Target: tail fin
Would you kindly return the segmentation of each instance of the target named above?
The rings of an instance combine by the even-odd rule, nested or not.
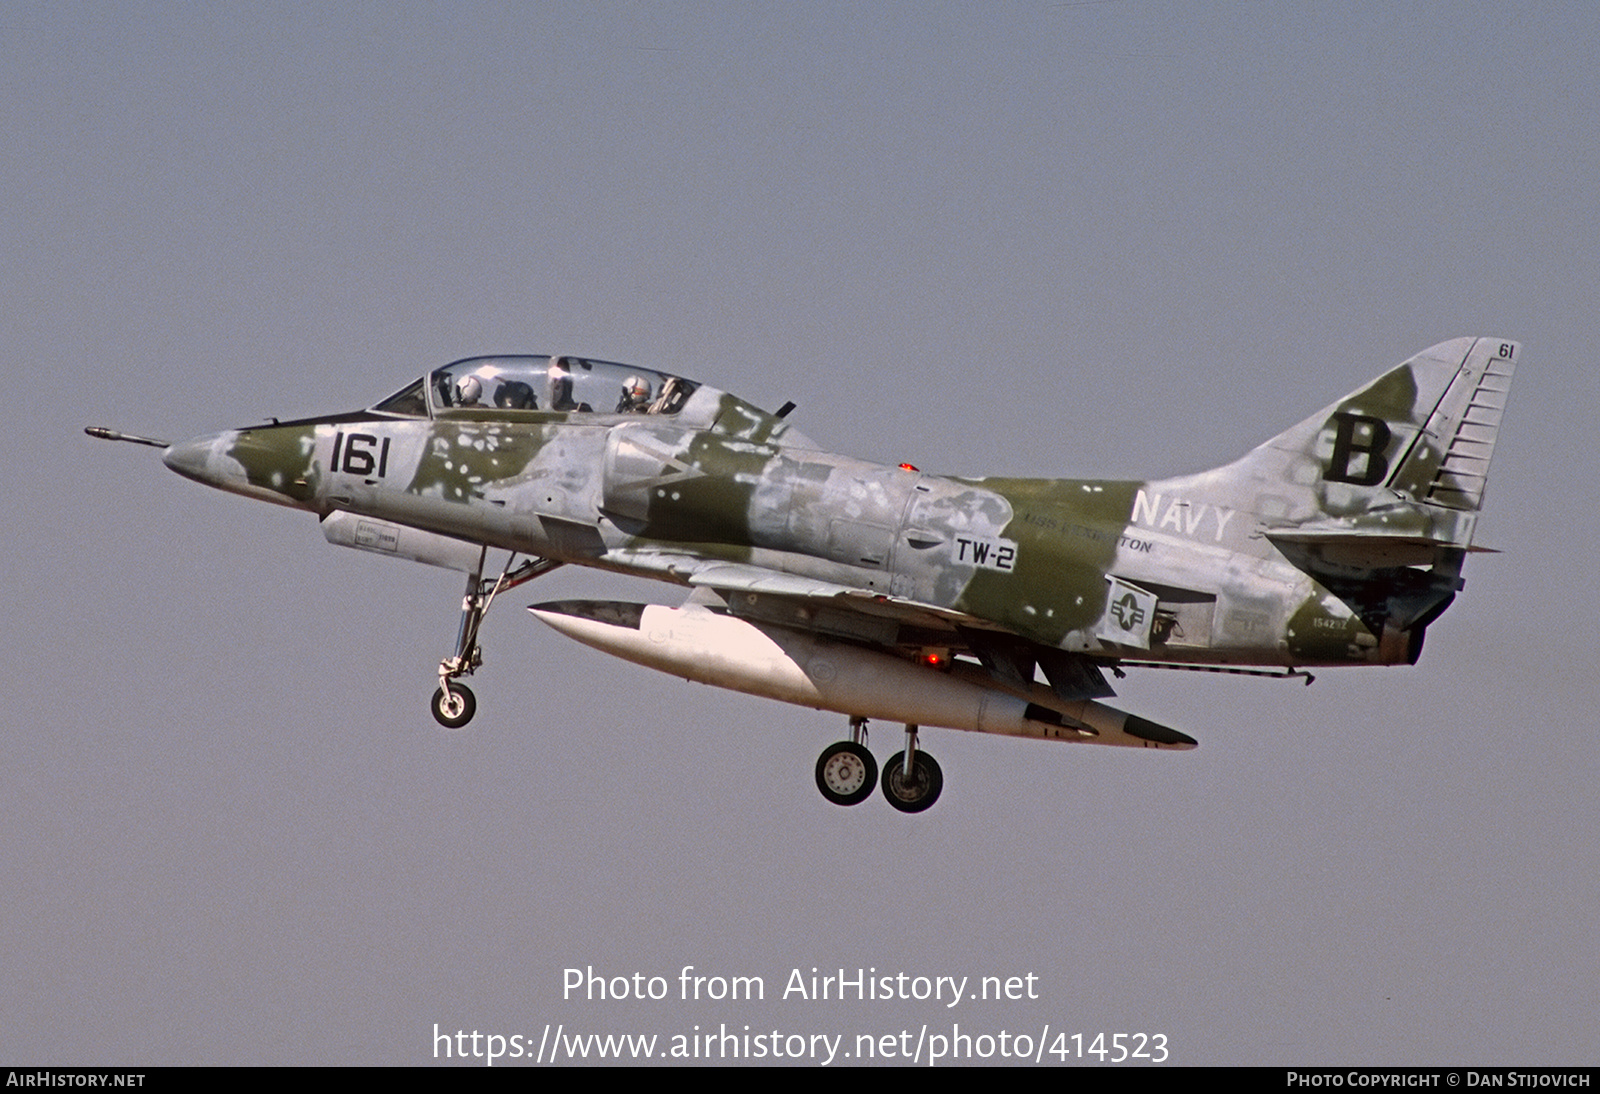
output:
[[[1462,586],[1461,567],[1472,537],[1519,347],[1514,341],[1462,338],[1433,346],[1260,447],[1223,472],[1237,484],[1242,477],[1253,487],[1261,534],[1289,560],[1350,606],[1379,641],[1373,656],[1380,663],[1416,663],[1428,625],[1446,609]]]
[[[1461,338],[1435,345],[1264,444],[1230,467],[1265,486],[1269,481],[1284,484],[1285,513],[1266,530],[1270,537],[1306,543],[1354,538],[1443,545],[1469,548],[1476,514],[1481,507],[1488,470],[1520,347],[1516,342],[1487,338]]]

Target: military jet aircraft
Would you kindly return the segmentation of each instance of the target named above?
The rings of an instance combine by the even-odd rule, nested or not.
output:
[[[1138,667],[1184,668],[1305,679],[1315,666],[1415,664],[1426,632],[1458,592],[1519,347],[1511,340],[1461,338],[1431,347],[1223,468],[1152,481],[963,478],[875,464],[823,451],[789,424],[790,403],[774,414],[682,375],[572,355],[473,357],[440,367],[366,410],[241,428],[174,444],[90,426],[89,434],[161,447],[176,473],[230,492],[315,513],[329,542],[466,572],[467,582],[454,652],[441,662],[432,713],[443,726],[462,727],[474,716],[476,697],[460,680],[482,665],[478,626],[498,595],[567,563],[659,579],[690,590],[678,606],[579,600],[541,602],[529,610],[555,630],[612,655],[691,680],[846,715],[850,734],[821,753],[814,775],[823,797],[842,806],[861,803],[878,785],[878,767],[866,744],[869,718],[904,726],[904,748],[882,768],[882,792],[895,809],[918,813],[939,798],[944,776],[918,738],[924,726],[1150,749],[1192,749],[1193,737],[1099,702],[1114,694],[1104,675]],[[497,575],[489,551],[510,552]]]

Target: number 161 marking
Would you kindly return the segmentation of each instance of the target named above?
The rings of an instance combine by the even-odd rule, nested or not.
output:
[[[387,436],[381,439],[373,435],[362,433],[351,433],[348,437],[341,431],[336,433],[330,464],[333,471],[365,476],[385,477],[390,440]],[[376,459],[372,450],[374,446],[379,446]],[[341,447],[343,448],[341,464]]]

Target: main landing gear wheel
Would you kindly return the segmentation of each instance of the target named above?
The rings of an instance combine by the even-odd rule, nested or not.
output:
[[[475,694],[467,686],[457,683],[451,683],[448,688],[440,687],[433,695],[431,707],[434,718],[443,726],[453,729],[463,727],[473,718],[476,708]]]
[[[884,796],[893,807],[902,812],[915,813],[926,810],[936,802],[942,790],[942,772],[936,761],[926,752],[918,750],[913,755],[910,777],[905,774],[905,752],[896,753],[883,768],[882,787]]]
[[[828,801],[845,807],[861,803],[872,794],[877,778],[877,767],[875,759],[866,747],[851,740],[834,743],[822,752],[816,766],[816,782],[819,790]]]

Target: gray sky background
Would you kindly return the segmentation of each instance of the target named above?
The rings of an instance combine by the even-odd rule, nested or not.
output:
[[[0,1060],[33,1064],[429,1062],[433,1030],[685,1033],[719,1024],[792,1033],[1164,1032],[1175,1063],[1595,1063],[1600,1040],[1595,443],[1600,134],[1594,4],[1041,4],[7,4],[0,16],[0,215],[9,482],[0,858]],[[311,517],[208,491],[169,474],[154,452],[84,438],[93,422],[174,439],[261,420],[363,407],[449,359],[485,352],[573,352],[680,371],[772,408],[792,398],[798,426],[828,448],[945,473],[1136,477],[1222,464],[1425,346],[1460,334],[1517,337],[1526,346],[1491,484],[1466,593],[1434,629],[1417,668],[1322,673],[1314,686],[1146,671],[1121,683],[1119,705],[1197,736],[1197,752],[1152,755],[929,731],[947,789],[925,816],[824,803],[811,768],[844,719],[688,684],[606,658],[540,627],[520,606],[564,596],[673,600],[676,590],[564,570],[524,589],[486,623],[479,715],[469,732],[439,731],[425,709],[460,606],[457,575],[329,548]],[[780,1000],[790,969],[1037,976],[1039,999],[1013,1004]],[[761,1004],[563,1001],[562,969],[676,976],[681,969],[767,978]],[[876,727],[879,760],[900,746],[895,727]]]

